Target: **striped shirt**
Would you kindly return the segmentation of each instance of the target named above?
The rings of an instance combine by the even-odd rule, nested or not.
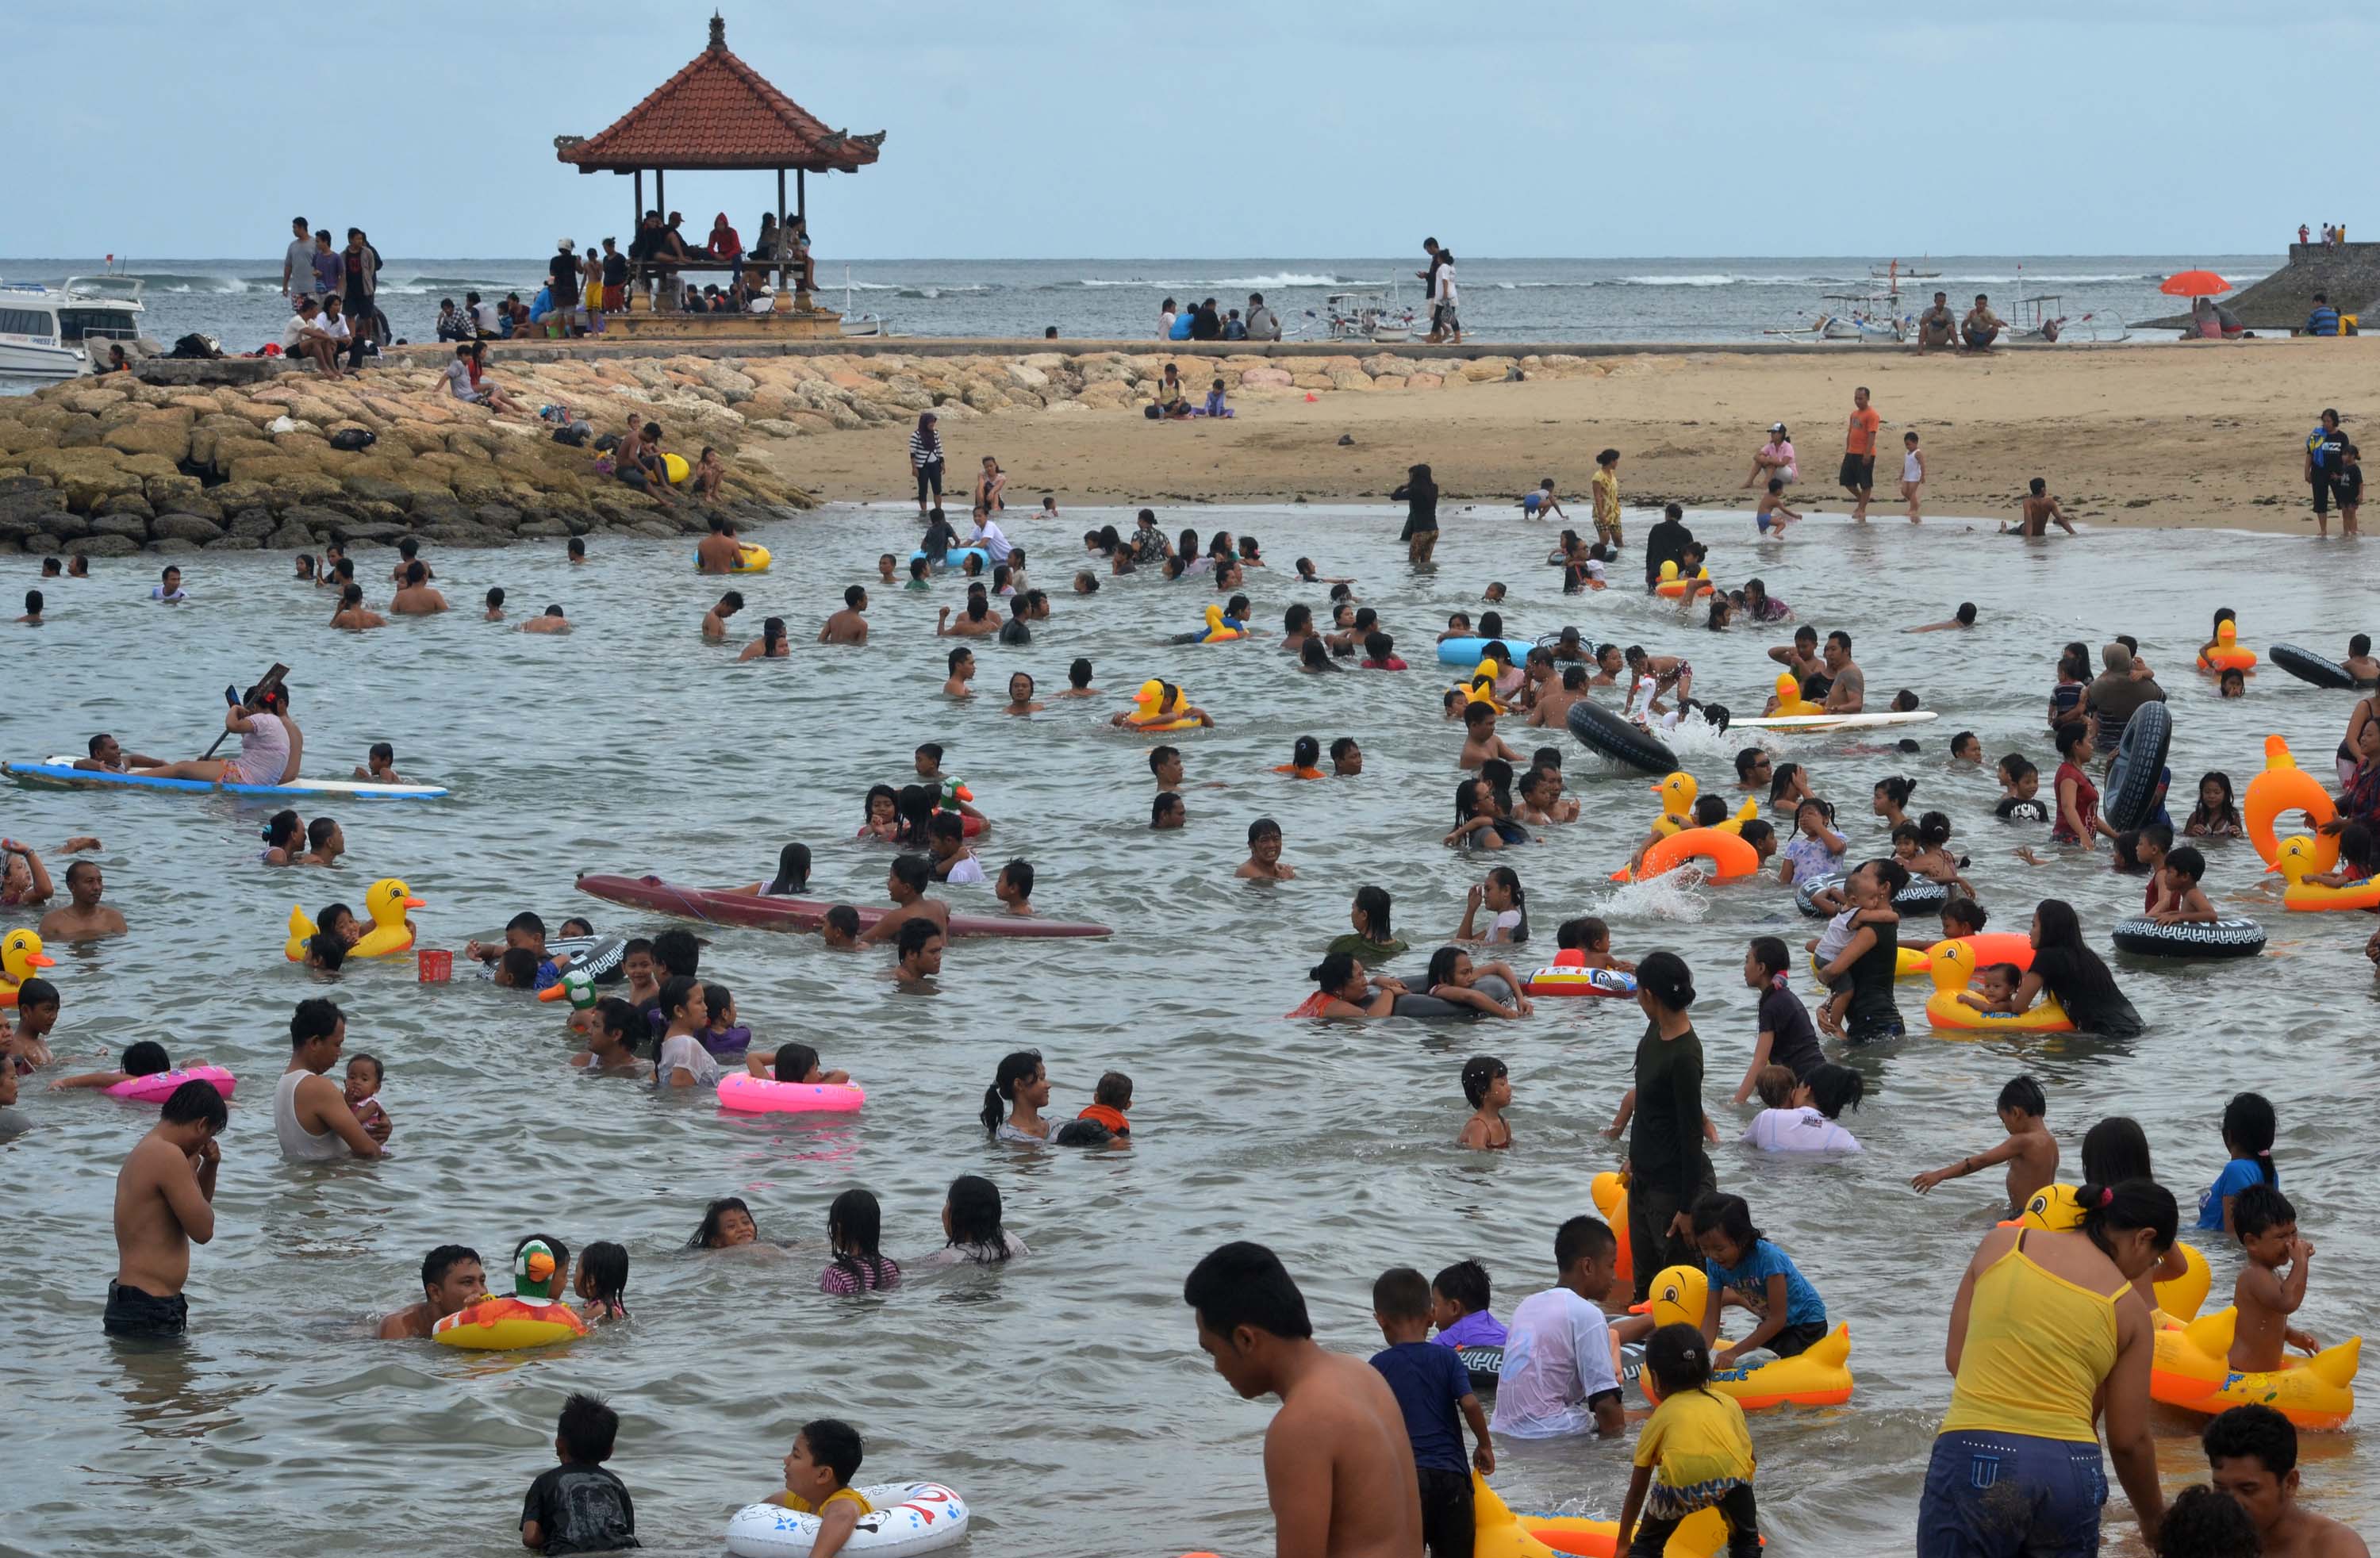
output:
[[[909,443],[909,456],[913,464],[920,466],[941,461],[944,456],[937,436],[931,435],[922,430],[914,431]]]

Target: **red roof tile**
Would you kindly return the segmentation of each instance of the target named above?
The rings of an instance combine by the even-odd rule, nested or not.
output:
[[[884,132],[861,137],[833,130],[785,96],[724,45],[722,19],[713,16],[707,49],[617,121],[592,138],[557,137],[557,157],[583,170],[802,168],[810,171],[851,170],[877,161]]]

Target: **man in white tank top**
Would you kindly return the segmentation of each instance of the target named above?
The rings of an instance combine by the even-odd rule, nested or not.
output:
[[[376,1160],[384,1150],[350,1110],[342,1089],[322,1075],[338,1062],[346,1035],[346,1018],[334,1003],[320,998],[299,1002],[290,1023],[293,1056],[277,1085],[273,1107],[274,1129],[284,1158],[298,1162],[329,1161],[348,1156]]]

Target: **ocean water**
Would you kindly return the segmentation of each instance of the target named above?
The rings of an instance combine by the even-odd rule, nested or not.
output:
[[[1217,298],[1223,308],[1244,307],[1248,292],[1261,290],[1291,333],[1324,334],[1318,312],[1330,292],[1397,286],[1399,298],[1422,312],[1419,255],[1399,259],[890,261],[820,257],[820,298],[841,305],[847,269],[850,310],[885,314],[897,335],[1037,339],[1049,325],[1071,339],[1152,337],[1162,299]],[[1486,340],[1742,342],[1854,307],[1828,296],[1864,293],[1890,257],[1618,259],[1613,261],[1461,259],[1459,270],[1465,335]],[[1988,292],[2003,318],[2020,319],[2020,298],[2057,293],[2053,313],[2135,321],[2173,312],[2179,305],[2155,290],[2165,275],[2205,264],[2240,287],[2277,268],[2277,256],[1902,257],[1902,312],[1924,309],[1938,286],[1964,311],[1975,291]],[[279,260],[130,260],[117,268],[146,279],[150,335],[164,341],[199,330],[242,352],[276,336],[288,313],[279,289]],[[546,259],[418,259],[388,256],[382,277],[382,306],[400,335],[432,340],[439,299],[520,291],[526,300],[543,281]],[[103,269],[103,259],[0,259],[0,279],[51,282]],[[1912,270],[1939,277],[1908,281]]]
[[[1816,934],[1775,882],[1609,882],[1657,810],[1645,777],[1608,773],[1569,736],[1505,725],[1515,747],[1558,746],[1584,819],[1488,861],[1442,847],[1457,773],[1432,638],[1492,577],[1511,585],[1506,621],[1690,655],[1703,696],[1756,707],[1786,628],[1709,633],[1627,589],[1566,600],[1542,559],[1548,531],[1494,507],[1449,513],[1435,572],[1409,571],[1387,508],[1169,508],[1166,524],[1256,534],[1275,566],[1251,572],[1256,642],[1175,647],[1210,596],[1145,575],[1069,593],[1093,510],[1011,526],[1056,608],[1023,649],[979,641],[976,700],[947,702],[934,612],[961,590],[876,593],[868,648],[815,647],[814,626],[913,532],[905,508],[830,508],[757,531],[777,568],[743,580],[742,631],[783,615],[793,658],[739,664],[696,631],[720,584],[693,576],[684,544],[601,539],[577,569],[552,545],[429,555],[458,609],[501,583],[517,614],[564,603],[574,635],[528,637],[468,611],[348,637],[277,555],[183,558],[191,605],[161,614],[140,565],[103,560],[90,582],[51,582],[48,627],[7,629],[19,691],[7,756],[71,751],[103,727],[141,751],[196,752],[218,727],[220,687],[285,661],[311,773],[344,773],[377,738],[455,797],[423,805],[333,804],[353,852],[339,870],[270,871],[255,862],[265,807],[223,798],[4,789],[6,833],[43,846],[91,832],[129,938],[52,950],[66,1005],[54,1075],[102,1065],[140,1038],[237,1073],[212,1245],[193,1251],[188,1345],[147,1351],[102,1337],[112,1178],[146,1114],[97,1094],[24,1090],[37,1129],[0,1149],[17,1199],[0,1398],[11,1403],[9,1551],[95,1558],[155,1552],[160,1530],[193,1558],[439,1552],[503,1558],[567,1392],[605,1394],[625,1423],[617,1455],[649,1551],[712,1555],[732,1510],[770,1491],[799,1423],[841,1415],[867,1436],[862,1481],[936,1477],[974,1503],[979,1554],[1269,1551],[1259,1445],[1271,1406],[1238,1401],[1199,1354],[1179,1285],[1208,1248],[1246,1236],[1281,1250],[1330,1348],[1370,1353],[1369,1284],[1384,1267],[1484,1260],[1500,1316],[1552,1279],[1551,1234],[1624,1150],[1604,1138],[1644,1024],[1630,1004],[1544,999],[1527,1020],[1325,1027],[1284,1021],[1359,884],[1386,886],[1415,978],[1490,863],[1519,870],[1533,930],[1519,967],[1548,961],[1560,919],[1602,914],[1622,956],[1674,948],[1695,971],[1717,1171],[1851,1327],[1858,1392],[1847,1406],[1755,1418],[1772,1552],[1905,1552],[1930,1438],[1949,1396],[1941,1345],[1960,1270],[2001,1211],[1997,1175],[1912,1195],[1909,1176],[1998,1141],[1992,1100],[2009,1076],[2034,1074],[2074,1178],[2082,1130],[2106,1114],[2138,1117],[2186,1214],[2224,1162],[2216,1116],[2234,1089],[2275,1100],[2284,1182],[2320,1255],[2300,1323],[2331,1342],[2373,1323],[2356,1257],[2380,1238],[2380,1201],[2356,1126],[2379,1100],[2365,917],[2287,913],[2244,843],[2210,845],[2209,894],[2271,931],[2263,958],[2209,966],[2114,963],[2147,1034],[1940,1040],[1922,1024],[1923,980],[1900,987],[1909,1039],[1841,1055],[1867,1077],[1854,1159],[1762,1162],[1732,1140],[1753,1113],[1727,1102],[1755,1037],[1747,938]],[[1948,762],[1953,732],[2046,761],[2042,724],[2057,645],[2132,631],[2172,695],[2176,805],[2213,769],[2244,788],[2274,731],[2325,776],[2350,701],[2268,671],[2228,703],[2184,668],[2215,605],[2239,609],[2244,643],[2337,648],[2372,622],[2370,590],[2329,547],[2209,532],[2146,593],[2109,591],[2136,542],[2114,532],[2022,544],[1960,522],[1803,525],[1790,543],[1755,546],[1743,515],[1694,516],[1726,582],[1755,575],[1821,630],[1847,625],[1878,700],[1910,686],[1943,718],[1905,731],[1762,740],[1811,770],[1862,856],[1886,847],[1869,789],[1894,773],[1949,817],[1993,929],[2022,930],[2041,897],[2072,901],[2096,946],[2142,893],[2101,851],[2019,859],[2046,831],[1995,822],[1991,775]],[[980,852],[1036,863],[1040,912],[1112,925],[1110,940],[957,943],[931,995],[895,993],[881,953],[837,956],[808,938],[703,926],[704,965],[764,1044],[806,1041],[870,1089],[857,1116],[727,1118],[710,1101],[573,1073],[559,1014],[471,978],[423,986],[409,959],[357,964],[327,982],[283,959],[287,919],[397,875],[413,888],[423,944],[455,948],[524,908],[644,932],[669,923],[572,891],[581,870],[735,884],[767,875],[784,840],[811,845],[818,896],[880,902],[889,855],[852,841],[870,783],[901,783],[929,738],[996,822]],[[558,1351],[492,1356],[371,1339],[433,1244],[462,1241],[497,1262],[532,1230],[629,1248],[633,1321]],[[385,1061],[395,1155],[377,1166],[281,1162],[268,1114],[292,1003],[322,993],[349,1013],[349,1045]],[[938,1246],[941,1197],[957,1173],[990,1175],[1033,1258],[851,1302],[817,1294],[829,1201],[856,1185],[882,1199],[886,1253],[911,1262]],[[1098,1152],[990,1145],[976,1115],[1002,1053],[1039,1049],[1065,1119],[1111,1067],[1135,1079],[1134,1145]],[[1305,676],[1272,647],[1300,554],[1358,582],[1415,670]],[[1185,736],[1190,827],[1149,834],[1148,746],[1105,720],[1148,676],[1178,679],[1219,724]],[[1494,1484],[1512,1506],[1616,1514],[1629,1474],[1623,1443],[1507,1443]],[[2306,1499],[2366,1528],[2380,1516],[2380,1452],[2354,1430],[2305,1441]],[[1486,1052],[1512,1067],[1513,1150],[1460,1151],[1462,1064]],[[1362,742],[1360,778],[1301,785],[1270,773],[1300,734]],[[713,1255],[683,1248],[710,1197],[749,1200],[766,1244]],[[2158,1407],[2153,1421],[2167,1486],[2204,1478],[2192,1416]],[[1295,882],[1232,881],[1257,817],[1280,821]],[[1706,789],[1729,796],[1737,735],[1679,741]],[[1975,632],[1903,636],[1965,598],[1982,608]],[[2224,1301],[2240,1259],[2219,1237],[2196,1235]],[[1049,707],[1020,721],[998,706],[1020,669]],[[1076,656],[1091,659],[1099,698],[1054,699]],[[392,553],[362,552],[374,603]],[[987,911],[989,888],[954,888],[953,907]],[[136,678],[103,646],[141,645]]]

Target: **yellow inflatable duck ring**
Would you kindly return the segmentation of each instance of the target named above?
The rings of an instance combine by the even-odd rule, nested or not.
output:
[[[1190,702],[1184,688],[1155,677],[1144,682],[1135,694],[1135,710],[1123,719],[1124,727],[1139,731],[1159,732],[1199,727],[1202,723],[1198,718],[1168,712],[1188,708]]]
[[[1462,687],[1467,702],[1486,704],[1499,714],[1509,712],[1508,709],[1495,695],[1496,681],[1500,673],[1500,663],[1492,656],[1481,659]]]
[[[42,939],[32,930],[19,928],[0,938],[0,1006],[16,1004],[18,1001],[19,988],[26,980],[35,977],[37,970],[55,966],[55,960],[44,954]]]
[[[2307,878],[2326,870],[2320,861],[2322,852],[2317,838],[2299,834],[2283,843],[2266,872],[2281,874],[2287,883],[2283,896],[2286,909],[2300,912],[2370,909],[2380,907],[2380,877],[2368,878],[2339,887],[2309,882]],[[2335,838],[2328,842],[2335,868],[2338,846]]]
[[[382,879],[372,883],[366,895],[365,907],[373,926],[347,950],[348,958],[366,958],[394,955],[412,950],[416,931],[407,918],[407,911],[428,907],[424,901],[413,896],[405,882],[395,879]]]
[[[1242,628],[1229,624],[1221,606],[1210,603],[1204,610],[1205,629],[1194,641],[1201,643],[1216,643],[1235,640],[1246,636]]]
[[[1692,815],[1694,803],[1698,797],[1698,782],[1688,773],[1681,771],[1672,773],[1649,789],[1661,799],[1662,814],[1653,826],[1654,834],[1664,838],[1695,825]]]
[[[2258,658],[2255,652],[2238,644],[2236,622],[2227,618],[2216,627],[2215,642],[2201,649],[2197,658],[2199,670],[2211,674],[2218,674],[2225,669],[2252,670],[2257,663]]]
[[[1473,1558],[1558,1558],[1564,1553],[1588,1558],[1620,1558],[1616,1522],[1578,1515],[1514,1513],[1473,1472],[1474,1521]],[[1663,1558],[1708,1558],[1725,1549],[1728,1532],[1723,1516],[1715,1508],[1697,1511],[1681,1523],[1663,1550]]]
[[[1925,1005],[1928,1021],[1937,1030],[1970,1031],[2070,1032],[2075,1025],[2054,995],[2045,993],[2030,1010],[2016,1014],[1987,1013],[1957,999],[1966,990],[1976,969],[1974,950],[1962,940],[1940,943],[1928,951],[1929,970],[1936,988]]]
[[[1595,1207],[1614,1234],[1618,1246],[1615,1260],[1615,1277],[1620,1284],[1633,1286],[1633,1271],[1630,1232],[1626,1177],[1616,1171],[1604,1171],[1596,1175],[1591,1181],[1590,1195]]]
[[[1675,562],[1664,562],[1660,567],[1656,590],[1658,595],[1673,599],[1682,598],[1691,593],[1696,596],[1710,595],[1714,590],[1706,567],[1700,568],[1691,579],[1682,577]]]
[[[1779,674],[1775,683],[1771,707],[1766,712],[1768,716],[1806,716],[1822,714],[1826,712],[1823,704],[1811,702],[1802,697],[1800,681],[1790,672]]]
[[[1714,1393],[1734,1398],[1745,1411],[1783,1405],[1832,1406],[1848,1402],[1855,1383],[1847,1363],[1850,1346],[1847,1323],[1839,1323],[1830,1333],[1803,1353],[1753,1367],[1714,1369],[1708,1387]],[[1653,1278],[1648,1302],[1632,1307],[1631,1313],[1650,1313],[1657,1326],[1682,1322],[1700,1329],[1709,1296],[1706,1273],[1698,1268],[1682,1265],[1665,1268]],[[1640,1370],[1638,1381],[1648,1400],[1659,1401],[1650,1371]]]
[[[2298,765],[2285,739],[2275,734],[2265,741],[2266,767],[2251,780],[2240,800],[2245,833],[2260,858],[2269,867],[2277,861],[2279,846],[2276,834],[2277,820],[2292,812],[2303,812],[2313,830],[2318,854],[2314,871],[2323,873],[2335,868],[2338,848],[2336,836],[2321,834],[2320,828],[2337,819],[2336,803],[2317,779]]]
[[[2212,1416],[2241,1404],[2272,1406],[2300,1429],[2324,1430],[2344,1428],[2353,1409],[2352,1382],[2360,1368],[2361,1337],[2352,1337],[2310,1357],[2287,1359],[2281,1369],[2268,1372],[2235,1373],[2228,1364],[2237,1320],[2237,1308],[2228,1307],[2186,1324],[2160,1329],[2155,1335],[2150,1393],[2153,1400]]]

